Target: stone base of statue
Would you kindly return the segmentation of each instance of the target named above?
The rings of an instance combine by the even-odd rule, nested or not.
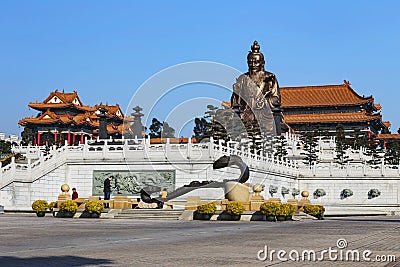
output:
[[[231,181],[225,183],[224,191],[225,193],[225,198],[229,200],[230,201],[244,202],[248,202],[250,199],[250,190],[249,186],[237,182]]]
[[[141,200],[138,204],[138,208],[143,209],[157,209],[158,207],[157,203],[146,203],[142,201]]]
[[[295,207],[297,212],[298,209],[299,207],[299,204],[297,200],[295,199],[288,199],[287,202],[287,204],[289,204]]]
[[[266,202],[279,203],[281,203],[281,199],[279,198],[268,198],[270,199],[266,200]]]
[[[252,197],[251,195],[250,202],[250,210],[256,210],[254,211],[260,210],[260,206],[265,202],[264,197],[260,195],[253,195]]]
[[[70,194],[65,192],[62,192],[62,193],[58,195],[57,201],[60,202],[62,202],[68,200],[72,200],[72,198]]]

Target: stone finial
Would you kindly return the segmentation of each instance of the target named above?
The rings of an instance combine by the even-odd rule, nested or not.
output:
[[[309,196],[309,192],[307,191],[303,191],[302,190],[301,195],[304,199],[307,199]]]
[[[61,187],[61,191],[65,193],[67,193],[70,189],[69,185],[67,184],[63,184]]]

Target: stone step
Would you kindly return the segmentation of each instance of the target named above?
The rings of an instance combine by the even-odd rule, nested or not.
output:
[[[303,212],[299,212],[294,215],[293,216],[293,220],[316,220],[318,219],[314,217]]]
[[[178,220],[181,215],[182,215],[183,211],[177,210],[165,210],[143,209],[126,209],[128,210],[123,210],[119,213],[114,216],[114,218],[119,219],[130,219],[151,220]]]
[[[121,215],[117,215],[113,218],[116,219],[127,219],[144,220],[179,220],[179,216],[133,216]]]

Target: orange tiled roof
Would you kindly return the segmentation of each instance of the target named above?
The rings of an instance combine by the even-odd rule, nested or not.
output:
[[[82,103],[79,98],[76,91],[74,91],[71,93],[65,93],[64,90],[61,92],[57,91],[59,90],[57,88],[55,91],[50,93],[50,94],[43,102],[43,103],[47,103],[48,102],[56,96],[59,99],[64,103],[68,103],[69,104],[73,103],[76,98],[81,106],[82,104]]]
[[[384,121],[382,122],[385,126],[385,127],[389,128],[391,125],[392,124],[388,121]]]
[[[400,139],[400,134],[378,134],[377,139]]]
[[[315,114],[287,114],[283,116],[287,124],[296,124],[317,123],[331,123],[354,122],[364,122],[371,121],[375,119],[381,118],[383,116],[380,114],[374,114],[372,115],[368,114],[364,111],[360,112],[344,113],[337,113]]]
[[[90,113],[86,112],[87,113],[78,114],[74,116],[69,114],[60,114],[58,115],[53,112],[49,110],[45,110],[47,111],[37,117],[25,118],[21,119],[18,123],[19,125],[34,124],[51,124],[58,123],[69,124],[74,123],[78,125],[85,124],[85,123],[94,126],[98,126],[98,121],[93,121],[95,120],[90,119]]]
[[[287,108],[300,107],[325,106],[341,106],[361,104],[366,103],[373,100],[372,96],[368,97],[364,97],[359,95],[350,87],[350,83],[344,80],[344,84],[336,85],[307,86],[297,87],[281,87],[280,89],[282,106],[283,109]]]
[[[60,92],[56,89],[53,93],[52,91],[49,96],[42,102],[32,102],[27,105],[34,109],[38,110],[42,110],[59,108],[63,108],[72,107],[84,111],[95,112],[101,107],[108,109],[109,117],[117,117],[123,119],[124,115],[118,104],[114,105],[102,104],[101,102],[99,105],[91,106],[84,106],[80,100],[76,91],[74,91],[71,93],[65,93],[64,91]]]

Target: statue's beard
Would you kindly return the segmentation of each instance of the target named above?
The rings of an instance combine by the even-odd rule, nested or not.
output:
[[[253,82],[257,84],[259,86],[264,82],[265,78],[265,76],[263,71],[258,71],[251,73],[250,71],[250,75],[249,75]]]

